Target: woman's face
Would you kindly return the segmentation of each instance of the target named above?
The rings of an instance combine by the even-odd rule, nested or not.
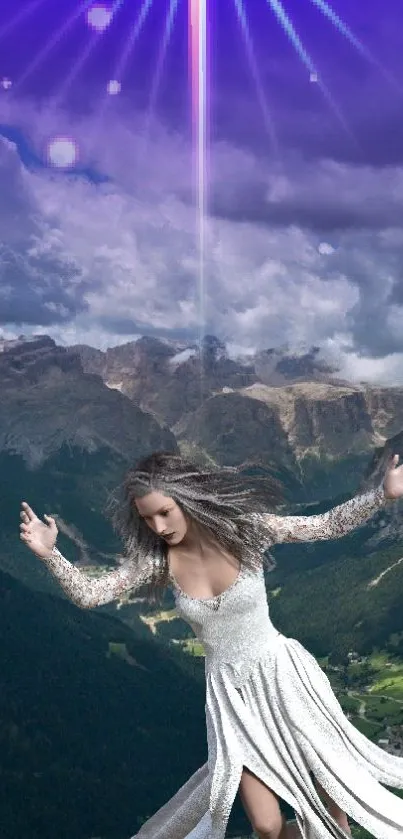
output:
[[[150,528],[159,536],[165,540],[168,545],[177,545],[183,540],[187,532],[188,528],[186,519],[182,511],[173,499],[157,491],[153,491],[144,496],[136,498],[134,502],[139,514]]]

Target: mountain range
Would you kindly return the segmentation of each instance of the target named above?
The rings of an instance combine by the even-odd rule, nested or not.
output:
[[[154,607],[139,595],[133,604],[117,609],[113,604],[89,615],[71,605],[41,563],[35,560],[18,539],[20,501],[27,500],[39,514],[56,515],[62,552],[81,567],[111,567],[120,546],[105,516],[106,502],[130,465],[149,452],[162,448],[191,455],[201,462],[237,465],[249,460],[252,469],[269,465],[287,490],[284,511],[316,514],[381,481],[389,453],[403,454],[403,388],[352,385],[337,378],[337,372],[321,360],[320,348],[269,350],[244,359],[230,359],[223,343],[208,335],[201,347],[147,338],[102,352],[88,346],[60,347],[46,335],[0,342],[0,594],[3,606],[0,615],[3,656],[1,718],[3,798],[9,832],[4,839],[26,834],[31,839],[53,839],[58,814],[63,810],[63,822],[56,835],[70,839],[128,839],[139,820],[156,809],[204,759],[203,686],[201,664],[171,643],[171,633],[180,634],[177,621],[158,620],[155,636],[141,617],[154,615]],[[278,546],[274,551],[278,567],[266,578],[273,620],[284,633],[296,637],[316,654],[342,658],[348,649],[368,650],[387,643],[401,631],[401,604],[403,564],[399,563],[402,537],[401,505],[395,502],[350,536],[327,543]],[[234,812],[231,830],[241,831],[245,825],[239,809]],[[27,807],[20,808],[21,789],[27,790]],[[164,602],[167,610],[174,605],[169,591]]]

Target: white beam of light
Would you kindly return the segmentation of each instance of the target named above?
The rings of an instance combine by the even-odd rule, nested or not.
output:
[[[199,290],[200,348],[201,370],[200,390],[201,400],[203,399],[203,359],[202,352],[205,324],[205,256],[206,234],[207,188],[207,55],[208,50],[207,41],[207,0],[189,0],[190,44],[191,77],[192,91],[192,112],[196,143],[196,190],[198,237],[198,278]]]

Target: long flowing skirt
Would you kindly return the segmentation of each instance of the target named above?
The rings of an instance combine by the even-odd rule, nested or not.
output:
[[[327,678],[312,655],[299,642],[278,633],[261,656],[254,662],[246,677],[229,664],[206,673],[206,713],[208,748],[208,760],[155,815],[146,822],[132,839],[224,839],[229,816],[240,783],[243,767],[247,767],[272,790],[294,808],[298,825],[304,839],[341,839],[347,836],[326,810],[312,781],[312,773],[331,797],[346,813],[378,839],[401,839],[403,835],[403,799],[387,790],[381,784],[403,790],[403,759],[389,754],[370,741],[351,724],[344,714]]]

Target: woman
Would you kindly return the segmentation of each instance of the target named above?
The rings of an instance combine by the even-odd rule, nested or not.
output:
[[[115,506],[114,523],[125,543],[126,558],[121,567],[99,578],[88,578],[56,550],[57,526],[49,516],[43,524],[25,502],[22,509],[21,538],[48,567],[71,600],[82,608],[91,608],[117,599],[124,593],[149,582],[154,593],[172,585],[178,613],[189,623],[205,648],[208,761],[136,834],[137,839],[224,839],[227,823],[237,790],[259,839],[285,839],[288,834],[277,803],[280,797],[295,809],[298,826],[304,839],[326,839],[350,836],[346,812],[378,839],[396,839],[403,835],[403,801],[380,784],[403,789],[403,760],[388,754],[368,740],[346,719],[326,677],[315,660],[296,640],[285,637],[275,629],[269,617],[264,577],[263,553],[270,545],[282,542],[301,542],[340,537],[371,517],[387,500],[403,496],[403,469],[396,455],[389,464],[381,487],[355,498],[322,515],[307,517],[285,517],[266,512],[279,504],[280,486],[271,478],[253,483],[233,469],[204,469],[174,454],[159,452],[144,459],[125,477],[123,501]]]

